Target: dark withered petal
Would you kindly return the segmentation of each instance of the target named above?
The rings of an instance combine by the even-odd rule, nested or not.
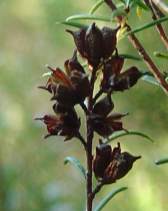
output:
[[[44,137],[47,138],[50,136],[54,135],[58,135],[59,132],[61,128],[62,122],[60,119],[53,115],[45,115],[44,117],[40,118],[36,118],[36,120],[40,120],[43,121],[47,128],[48,134]]]
[[[76,111],[73,108],[71,111],[66,113],[62,118],[63,118],[64,126],[64,133],[65,133],[67,137],[73,137],[77,136],[79,131],[80,125],[80,120],[77,115]],[[69,140],[69,138],[65,139],[68,140]]]
[[[112,158],[111,157],[112,153],[112,149],[111,145],[105,144],[106,143],[102,143],[96,146],[96,155],[98,155],[102,157],[108,155],[108,157]]]
[[[80,120],[77,115],[74,109],[69,110],[71,111],[64,113],[66,114],[59,114],[58,116],[52,115],[45,115],[44,117],[40,118],[36,118],[36,120],[40,120],[44,122],[44,124],[47,126],[48,134],[44,137],[47,138],[50,136],[57,135],[61,136],[65,136],[65,140],[68,140],[72,138],[72,137],[76,137],[79,131],[80,125]]]
[[[123,177],[132,169],[133,163],[137,160],[141,158],[141,156],[134,156],[127,152],[122,152],[119,158],[118,159],[119,162],[115,177],[117,178],[115,179],[119,179]]]
[[[51,93],[53,92],[53,84],[51,78],[49,78],[45,86],[39,86],[38,88],[45,90]]]
[[[120,154],[121,154],[121,149],[119,141],[117,144],[117,147],[114,147],[112,153],[112,159],[117,159]]]
[[[116,75],[120,74],[121,71],[123,67],[124,63],[124,58],[120,56],[115,56],[117,55],[113,56],[112,57],[112,58],[106,62],[104,66],[103,73],[108,75],[109,76],[114,74]]]
[[[87,75],[78,71],[73,71],[71,75],[70,79],[73,85],[74,89],[76,93],[76,98],[78,99],[78,103],[79,103],[84,100],[88,95],[89,97],[90,91],[90,83],[88,78]]]
[[[72,58],[68,60],[65,61],[64,66],[66,71],[69,76],[70,76],[71,72],[75,70],[76,70],[82,73],[85,73],[84,69],[80,63],[79,62],[77,58],[77,51],[75,50]]]
[[[116,122],[110,122],[112,123],[108,124],[108,127],[111,128],[111,129],[113,132],[123,130],[123,123],[119,121],[114,121]]]
[[[53,83],[56,82],[54,83],[58,83],[68,87],[72,87],[72,86],[71,82],[69,78],[60,68],[56,68],[54,69],[49,66],[47,67],[52,71],[52,75],[51,78]]]
[[[134,156],[127,152],[121,152],[120,146],[116,148],[115,147],[112,154],[113,154],[111,161],[107,167],[104,172],[103,178],[103,182],[107,184],[113,183],[117,181],[116,180],[120,179],[126,175],[132,168],[133,164],[136,160],[141,158],[141,156]]]
[[[103,56],[103,51],[102,53],[103,45],[103,39],[102,34],[99,28],[93,22],[93,24],[89,26],[86,32],[85,39],[85,47],[87,54],[87,59],[90,65],[94,67],[97,67],[99,65],[101,57]]]
[[[140,77],[142,77],[143,74],[139,71],[137,67],[134,66],[128,69],[123,73],[122,73],[120,77],[123,78],[127,78],[128,82],[129,80],[128,84],[128,87],[131,87],[135,85]]]
[[[96,104],[93,109],[93,113],[95,113],[101,116],[106,116],[113,110],[114,106],[113,101],[112,103],[111,97],[112,96],[108,95],[106,96],[97,103]]]
[[[53,109],[56,114],[62,114],[63,112],[63,114],[70,111],[72,109],[64,104],[61,104],[57,102],[53,105]]]
[[[103,27],[101,31],[102,33],[103,38],[103,42],[104,58],[107,58],[111,56],[114,51],[116,47],[117,37],[116,39],[116,34],[118,30],[119,29],[112,30],[111,28],[107,27]]]
[[[113,113],[111,114],[106,118],[108,122],[113,122],[111,121],[119,120],[124,117],[128,115],[128,113],[123,113],[125,114],[119,113]]]
[[[113,56],[110,60],[106,61],[103,68],[103,78],[101,84],[102,89],[106,92],[110,90],[111,90],[112,85],[111,85],[114,80],[116,80],[117,77],[120,73],[124,64],[124,59],[121,57],[117,56]]]
[[[117,91],[123,91],[130,88],[136,84],[138,80],[142,75],[142,74],[136,67],[132,67],[130,68],[118,76],[114,76],[110,78],[110,85],[112,89],[112,90]]]
[[[92,114],[91,119],[92,126],[95,132],[96,131],[100,136],[107,137],[113,133],[114,132],[111,126],[110,127],[106,121],[106,118],[96,114]]]
[[[60,84],[59,84],[55,87],[54,94],[54,95],[51,100],[57,100],[58,103],[65,105],[68,107],[71,107],[75,105],[77,100],[76,98],[76,94],[74,90],[70,89],[67,87]]]
[[[103,180],[103,183],[108,184],[115,183],[117,179],[116,177],[117,173],[118,161],[116,160],[112,160],[109,164],[105,170],[102,180]]]
[[[77,48],[77,49],[81,55],[81,56],[85,58],[87,57],[86,52],[85,41],[85,37],[87,28],[81,28],[81,29],[77,31],[65,30],[72,35],[74,39],[75,44]]]
[[[112,149],[110,145],[105,144],[101,144],[96,147],[96,155],[94,159],[93,166],[93,170],[96,177],[96,178],[100,178],[103,177],[104,173],[105,170],[111,161],[111,159]]]
[[[75,110],[76,109],[71,109],[71,111],[66,113],[67,114],[63,115],[64,124],[67,126],[72,127],[70,128],[74,128],[77,129],[75,128],[79,129],[80,125],[80,119],[79,119]]]
[[[110,127],[113,132],[116,131],[123,130],[123,123],[121,122],[121,118],[127,115],[127,114],[114,113],[112,114],[105,119],[105,121],[108,126],[109,127]]]

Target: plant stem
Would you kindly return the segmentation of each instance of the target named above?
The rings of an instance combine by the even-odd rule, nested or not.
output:
[[[168,38],[164,30],[164,29],[160,23],[159,22],[156,26],[156,28],[160,36],[160,37],[164,44],[168,51]],[[158,19],[157,12],[156,13],[154,6],[153,8],[153,3],[149,0],[145,0],[146,5],[149,7],[152,13],[152,18],[153,20],[157,20]]]
[[[88,116],[87,114],[87,149],[86,153],[87,159],[87,182],[86,186],[87,190],[87,211],[92,211],[92,205],[93,201],[92,192],[92,164],[93,160],[92,151],[92,144],[94,132],[91,124],[90,117],[89,113],[92,113],[93,105],[93,97],[94,85],[96,77],[96,69],[93,69],[93,71],[91,77],[90,84],[91,88],[90,95],[88,99],[88,107],[87,109],[89,112]]]
[[[145,63],[148,67],[151,72],[152,72],[156,79],[162,87],[166,94],[168,94],[168,85],[164,78],[163,74],[160,71],[148,54],[140,42],[137,38],[133,33],[130,33],[128,36],[129,40],[133,46],[138,52],[143,59]],[[117,9],[116,8],[116,7],[112,0],[105,0],[105,3],[110,7],[112,11]],[[123,18],[121,17],[123,16],[118,16],[117,19],[118,22],[121,23]],[[129,32],[131,31],[131,27],[127,24],[125,25],[127,28],[127,32]]]
[[[168,13],[168,5],[166,4],[161,0],[152,0],[153,3],[160,8],[163,12]]]

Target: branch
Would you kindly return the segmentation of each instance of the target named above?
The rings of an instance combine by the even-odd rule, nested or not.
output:
[[[153,0],[150,0],[154,9],[155,9],[156,15],[161,18],[161,17],[165,17],[164,13],[159,9],[160,8],[156,6],[152,1]]]
[[[147,65],[149,69],[155,77],[157,81],[161,84],[165,92],[168,94],[168,85],[164,78],[163,74],[162,74],[158,68],[154,63],[142,45],[135,35],[132,33],[131,32],[128,36],[129,41],[131,42],[134,47],[138,52],[143,59],[146,64]],[[116,9],[116,7],[112,0],[105,0],[105,3],[110,7],[112,11]],[[118,16],[117,19],[118,22],[121,23],[123,18],[120,16]],[[131,30],[131,27],[127,24],[126,23],[127,31],[128,32],[132,31]]]
[[[90,119],[90,118],[89,114],[92,112],[93,108],[93,97],[94,85],[96,78],[96,73],[97,69],[95,67],[92,71],[91,80],[90,78],[90,83],[91,89],[90,94],[88,98],[88,105],[87,109],[89,113],[88,115],[87,116],[87,149],[86,153],[87,159],[87,194],[87,211],[92,211],[92,205],[93,201],[92,192],[92,165],[93,161],[92,148],[92,144],[94,132],[92,126]]]
[[[168,13],[168,5],[166,4],[161,0],[152,0],[152,1],[155,5],[161,9],[161,11],[162,11],[166,13]]]
[[[162,40],[164,44],[168,51],[168,38],[161,24],[159,22],[156,26],[156,28],[161,38],[161,40]],[[153,20],[157,20],[158,18],[157,12],[155,8],[154,9],[153,4],[151,0],[144,0],[146,4],[150,9],[152,13],[152,18]]]

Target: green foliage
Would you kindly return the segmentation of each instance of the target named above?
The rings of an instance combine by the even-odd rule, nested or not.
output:
[[[140,57],[128,54],[120,54],[120,56],[126,59],[129,59],[137,61],[142,61],[142,59]]]
[[[142,77],[142,81],[143,80],[151,84],[158,86],[160,86],[160,84],[158,82],[153,76],[149,75],[145,75]]]
[[[147,135],[141,132],[137,131],[118,131],[120,132],[115,132],[111,137],[110,136],[106,142],[107,143],[109,143],[121,137],[127,136],[131,136],[133,135],[142,137],[151,142],[154,142],[154,140],[152,139]]]
[[[68,20],[70,21],[66,21],[58,22],[58,24],[61,24],[74,27],[79,28],[85,27],[88,25],[86,25],[72,21]]]
[[[168,158],[161,158],[163,159],[156,160],[155,163],[157,165],[167,164],[168,162]]]
[[[133,29],[126,34],[126,35],[130,35],[128,34],[134,33],[134,34],[145,30],[158,24],[163,22],[168,21],[168,17],[163,17],[159,18],[159,19],[146,24],[144,24],[144,25]]]
[[[85,179],[86,179],[86,170],[85,169],[81,164],[79,160],[73,157],[66,157],[64,161],[64,164],[70,163],[78,170],[80,170],[78,171],[82,174]]]
[[[168,61],[168,54],[167,53],[163,53],[156,51],[154,52],[154,56],[164,59],[167,59]]]
[[[98,0],[92,7],[89,12],[91,14],[95,13],[98,8],[104,3],[104,0]]]
[[[103,16],[94,15],[90,14],[79,14],[77,15],[73,15],[67,18],[66,17],[66,22],[68,22],[74,20],[90,20],[95,21],[95,20],[97,21],[110,22],[113,20],[109,17]]]
[[[111,191],[104,199],[103,198],[101,202],[100,200],[100,202],[96,207],[94,210],[94,211],[98,211],[102,210],[109,201],[115,196],[119,193],[128,189],[127,187],[122,187],[120,188],[116,188],[118,189]]]

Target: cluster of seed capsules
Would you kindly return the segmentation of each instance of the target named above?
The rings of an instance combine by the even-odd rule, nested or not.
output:
[[[85,103],[85,101],[92,91],[91,82],[89,75],[92,75],[92,71],[102,72],[102,79],[100,83],[100,91],[106,95],[103,98],[94,102],[93,109],[86,114],[90,120],[93,131],[98,133],[102,137],[108,137],[116,131],[123,130],[123,125],[121,119],[127,114],[113,113],[114,105],[111,98],[111,94],[114,92],[123,91],[128,89],[135,85],[142,74],[135,66],[133,66],[123,72],[124,58],[118,54],[118,51],[116,47],[117,41],[117,32],[120,28],[113,29],[106,27],[99,29],[94,23],[77,31],[66,30],[73,36],[76,49],[72,57],[64,62],[64,71],[59,68],[55,68],[49,67],[51,74],[45,86],[38,87],[47,90],[52,96],[51,98],[54,102],[53,109],[56,115],[45,115],[42,117],[37,119],[43,121],[47,127],[48,134],[44,138],[55,135],[64,136],[66,141],[71,139],[71,138],[80,136],[80,120],[75,109],[75,105],[79,104],[81,105]],[[124,176],[132,168],[133,162],[139,158],[131,155],[127,152],[121,152],[120,144],[112,150],[110,145],[101,143],[96,149],[96,153],[93,164],[93,168],[96,178],[106,184],[114,182]],[[78,60],[77,53],[88,62],[89,73],[86,73],[85,69]]]

